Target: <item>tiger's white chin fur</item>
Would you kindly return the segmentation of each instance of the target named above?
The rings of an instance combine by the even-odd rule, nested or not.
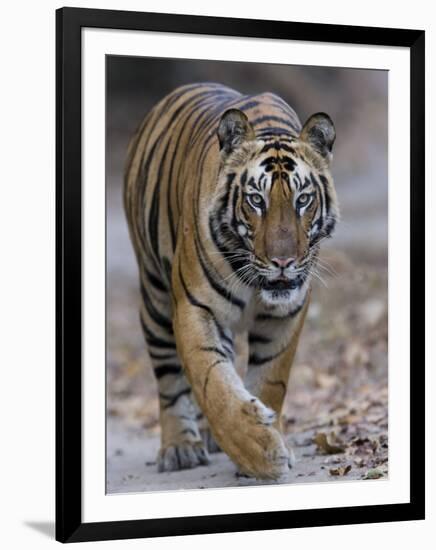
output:
[[[283,309],[283,313],[287,313],[289,311],[298,308],[303,303],[309,286],[309,277],[301,287],[295,289],[277,290],[272,290],[260,289],[260,297],[264,304],[268,306],[276,306],[281,309]]]
[[[260,294],[262,301],[267,305],[291,305],[293,301],[292,293],[296,291],[288,290],[269,290],[261,289]]]

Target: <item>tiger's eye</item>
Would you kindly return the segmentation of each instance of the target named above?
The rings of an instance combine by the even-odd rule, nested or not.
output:
[[[250,195],[250,199],[251,203],[255,206],[259,206],[260,207],[263,203],[263,199],[261,195],[259,194],[252,194]]]
[[[297,205],[300,207],[307,205],[310,199],[310,195],[306,193],[302,193],[297,199]]]

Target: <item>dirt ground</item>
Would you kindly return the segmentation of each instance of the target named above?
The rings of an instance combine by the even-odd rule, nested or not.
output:
[[[323,262],[329,269],[322,281],[315,281],[313,297],[297,356],[291,374],[289,387],[284,409],[286,436],[294,448],[298,462],[284,482],[291,483],[387,478],[388,473],[387,296],[386,271],[382,262],[363,257],[351,261],[350,256],[330,248],[323,255]],[[122,271],[112,275],[109,287],[108,356],[107,492],[112,493],[139,492],[156,490],[193,489],[260,484],[257,480],[237,477],[235,467],[224,453],[211,454],[211,465],[179,472],[158,474],[155,458],[159,447],[158,403],[156,386],[137,319],[138,294],[134,277],[130,281]]]

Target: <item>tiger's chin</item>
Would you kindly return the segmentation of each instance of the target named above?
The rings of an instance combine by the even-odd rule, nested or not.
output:
[[[261,289],[260,294],[262,301],[267,305],[281,305],[279,304],[287,305],[291,304],[293,300],[292,301],[291,291],[287,290],[269,290]]]
[[[276,306],[284,311],[284,313],[300,307],[301,303],[304,302],[308,287],[308,278],[304,281],[297,280],[284,281],[272,281],[265,285],[260,290],[260,297],[264,304],[268,306]]]
[[[291,290],[269,290],[261,289],[260,296],[265,305],[274,306],[291,306],[298,301],[297,298],[300,294],[300,290],[296,292]]]

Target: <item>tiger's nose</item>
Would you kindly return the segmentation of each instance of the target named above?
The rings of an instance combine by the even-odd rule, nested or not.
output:
[[[271,262],[276,266],[282,268],[287,268],[289,265],[295,261],[295,257],[275,257],[271,259]]]

